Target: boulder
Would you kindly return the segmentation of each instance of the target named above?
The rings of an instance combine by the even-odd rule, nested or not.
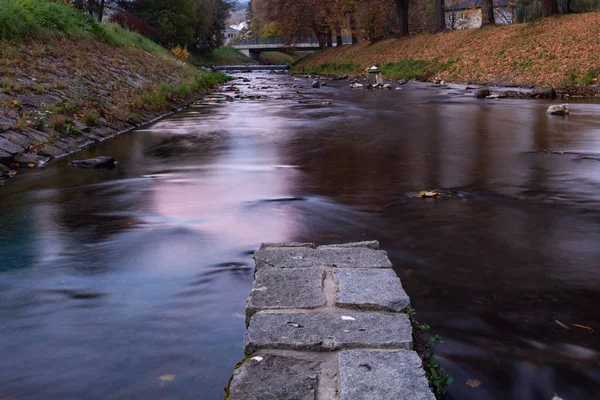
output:
[[[485,99],[497,99],[506,98],[506,95],[499,93],[495,93],[485,97],[487,98]]]
[[[312,87],[315,88],[320,88],[321,86],[321,85],[320,81],[316,80],[314,82],[313,80]]]
[[[555,99],[557,96],[556,91],[551,87],[544,87],[546,88],[537,89],[533,91],[533,96],[539,98],[551,99]]]
[[[72,161],[69,165],[77,168],[96,169],[105,168],[109,169],[114,167],[116,163],[115,159],[111,157],[101,156],[103,157],[99,157],[85,160],[78,160]]]
[[[392,85],[390,84],[384,84],[383,87],[383,89],[390,90],[392,89]]]
[[[408,83],[410,81],[407,79],[400,79],[402,80],[398,80],[397,83],[399,85],[404,85]]]
[[[551,115],[569,115],[569,109],[568,105],[564,104],[562,105],[553,105],[548,108],[547,113]]]
[[[359,83],[354,83],[350,84],[350,86],[352,89],[363,89],[364,87],[364,85]]]
[[[475,93],[475,97],[479,99],[484,99],[491,95],[491,93],[489,89],[477,89]]]

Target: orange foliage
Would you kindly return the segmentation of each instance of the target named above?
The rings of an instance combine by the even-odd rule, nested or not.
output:
[[[529,24],[508,25],[477,29],[450,31],[439,34],[427,34],[406,38],[385,40],[371,45],[364,43],[327,50],[306,60],[300,67],[309,69],[323,64],[339,64],[360,65],[361,70],[375,64],[383,65],[405,59],[435,60],[448,68],[443,71],[435,71],[441,78],[458,82],[498,82],[517,85],[541,85],[566,86],[581,81],[589,84],[595,81],[600,70],[600,13],[576,14],[543,19]]]

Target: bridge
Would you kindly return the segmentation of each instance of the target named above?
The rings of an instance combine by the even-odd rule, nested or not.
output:
[[[255,60],[260,60],[260,53],[267,51],[282,51],[291,49],[306,50],[319,50],[321,47],[317,37],[300,37],[295,40],[290,42],[282,38],[272,39],[263,39],[241,38],[232,39],[229,43],[229,46],[234,48],[246,56]],[[352,37],[343,37],[343,45],[352,44]],[[336,44],[334,41],[333,45],[335,48]]]

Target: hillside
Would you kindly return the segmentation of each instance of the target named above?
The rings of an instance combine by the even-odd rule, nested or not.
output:
[[[300,72],[331,73],[361,73],[366,68],[375,64],[382,66],[385,75],[389,78],[429,79],[436,75],[448,80],[465,83],[493,83],[519,86],[548,85],[563,88],[575,85],[591,85],[597,83],[600,66],[600,13],[569,15],[541,20],[534,23],[499,26],[480,29],[454,31],[381,41],[371,45],[367,43],[330,49],[316,54],[298,66],[296,70]]]
[[[16,167],[44,165],[51,158],[58,157],[137,125],[149,121],[167,111],[185,104],[200,96],[204,91],[227,79],[224,75],[205,72],[177,59],[166,49],[135,33],[123,29],[116,25],[96,23],[84,14],[69,7],[51,2],[36,0],[0,0],[0,72],[0,164]],[[0,165],[0,176],[9,172]]]

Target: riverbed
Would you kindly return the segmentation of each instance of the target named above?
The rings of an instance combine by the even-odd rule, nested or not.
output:
[[[462,86],[439,88],[413,82],[390,91],[350,90],[347,81],[325,81],[329,85],[313,90],[311,80],[282,74],[249,73],[188,109],[50,164],[47,168],[23,172],[0,190],[0,399],[221,399],[234,365],[243,358],[244,304],[253,282],[253,253],[262,242],[313,242],[324,244],[377,239],[387,251],[421,321],[432,326],[431,333],[442,335],[444,343],[434,346],[438,359],[454,379],[447,399],[551,399],[555,393],[566,400],[600,398],[599,340],[600,302],[600,106],[592,101],[572,102],[570,117],[547,116],[549,102],[528,100],[477,100]],[[115,157],[120,163],[112,170],[79,170],[68,166],[68,161],[103,155]],[[418,198],[420,190],[447,189],[442,198]]]

